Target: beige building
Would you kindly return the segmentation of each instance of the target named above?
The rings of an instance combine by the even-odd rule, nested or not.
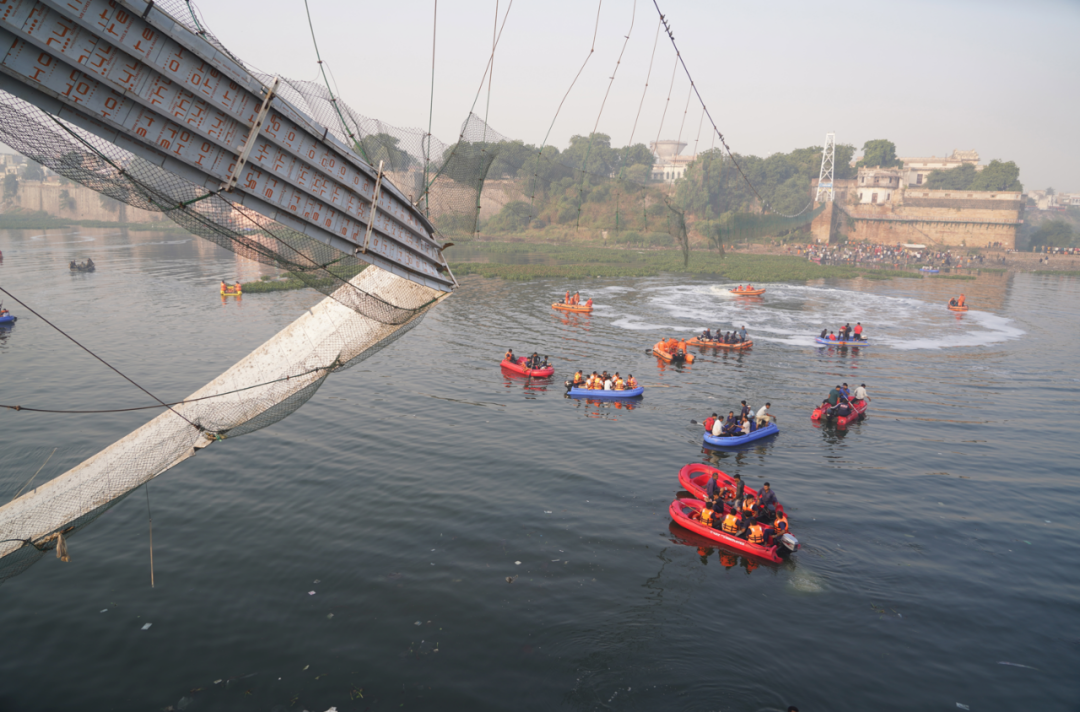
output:
[[[888,202],[892,197],[893,193],[901,189],[903,174],[900,168],[858,168],[857,187],[857,198],[859,204],[878,204]]]
[[[688,144],[677,141],[665,140],[653,142],[650,147],[654,154],[655,158],[651,174],[652,180],[671,184],[682,177],[690,163],[697,157],[693,156],[680,155],[681,150]]]
[[[903,176],[906,185],[912,187],[922,186],[931,172],[937,170],[950,170],[965,165],[973,165],[978,171],[984,167],[979,165],[980,159],[977,150],[964,150],[954,149],[950,155],[945,157],[907,157],[898,159],[903,163]]]

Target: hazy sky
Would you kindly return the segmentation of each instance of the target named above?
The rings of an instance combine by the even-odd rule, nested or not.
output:
[[[970,0],[879,2],[730,2],[726,0],[660,0],[685,60],[712,115],[734,151],[762,156],[820,143],[833,130],[839,142],[861,146],[867,139],[890,138],[901,156],[943,156],[955,148],[978,150],[984,163],[996,158],[1017,161],[1025,187],[1080,191],[1080,107],[1076,76],[1080,66],[1080,2]],[[433,0],[374,2],[351,0],[309,0],[320,51],[332,70],[343,98],[362,114],[399,126],[427,128],[430,102]],[[514,0],[495,56],[489,124],[508,138],[541,143],[574,76],[589,53],[599,4],[590,0]],[[602,0],[594,51],[555,123],[549,142],[563,148],[571,135],[591,132],[626,34],[630,36],[598,128],[620,146],[628,141],[643,90],[659,18],[650,0]],[[195,0],[206,24],[236,55],[261,70],[290,77],[315,79],[318,71],[302,0]],[[496,1],[441,0],[438,5],[433,134],[447,143],[454,141],[477,93],[491,47]],[[661,119],[676,57],[669,41],[662,33],[634,142],[678,138],[690,85],[679,68],[662,131]],[[681,135],[692,153],[702,111],[693,99]],[[709,148],[713,134],[702,129],[700,149]],[[475,113],[485,115],[486,84]],[[511,0],[498,0],[500,22]]]

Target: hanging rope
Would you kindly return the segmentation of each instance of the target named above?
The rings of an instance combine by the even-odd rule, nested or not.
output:
[[[428,174],[431,158],[431,147],[434,93],[436,62],[437,13],[437,0],[434,0],[433,27],[432,57],[431,88],[429,112],[429,125],[426,137],[426,144],[424,170],[424,186],[428,184]],[[430,208],[428,191],[425,188],[423,195],[425,206],[425,216],[430,219]]]
[[[538,150],[535,164],[532,191],[530,198],[530,218],[534,217],[535,188],[539,170],[539,164],[543,149],[546,145],[561,109],[581,74],[591,58],[595,50],[595,43],[598,32],[600,14],[602,7],[602,0],[599,0],[592,41],[589,52],[560,102],[547,132]]]
[[[1,291],[75,344],[140,390],[184,420],[197,429],[203,430],[170,406],[114,367],[92,351],[54,324],[2,287],[0,287]]]
[[[636,0],[634,0],[632,8],[632,16],[630,25],[621,50],[600,107],[593,131],[590,133],[589,140],[581,170],[582,175],[579,190],[579,201],[576,227],[580,227],[581,212],[583,205],[584,185],[587,165],[596,132],[608,97],[620,65],[633,29],[636,16]]]

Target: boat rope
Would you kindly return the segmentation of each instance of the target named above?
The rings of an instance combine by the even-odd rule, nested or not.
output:
[[[165,407],[197,429],[202,431],[203,429],[178,412],[123,373],[57,326],[37,312],[5,288],[0,287],[1,291],[75,344],[113,371]]]
[[[148,486],[148,482],[143,485],[146,494],[148,515],[149,531],[150,560],[151,576],[151,587],[154,588],[154,577],[153,554],[152,527],[152,515],[150,505]]]
[[[434,0],[433,25],[432,58],[431,87],[429,111],[429,125],[426,137],[426,144],[423,183],[426,187],[431,158],[431,146],[433,119],[434,95],[436,60],[437,18],[437,0]],[[425,216],[430,219],[429,191],[425,189],[423,195],[425,207]]]
[[[114,409],[94,410],[64,410],[32,408],[19,405],[6,405],[0,404],[0,408],[4,408],[17,411],[22,411],[63,414],[97,414],[126,412],[153,409],[187,404],[226,396],[288,380],[331,369],[338,364],[336,362],[329,366],[312,369],[296,375],[292,375],[230,391],[198,398],[189,399],[166,404]]]

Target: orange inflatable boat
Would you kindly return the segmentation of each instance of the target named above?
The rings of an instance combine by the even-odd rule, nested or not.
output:
[[[740,296],[759,296],[765,293],[766,289],[763,288],[759,289],[734,289],[728,290],[733,294]]]
[[[550,306],[554,309],[568,312],[589,313],[593,310],[593,305],[579,304],[574,305],[562,303],[554,303]]]
[[[668,339],[656,343],[652,349],[654,354],[665,361],[676,363],[692,363],[695,357],[685,350],[689,342],[672,339]]]

